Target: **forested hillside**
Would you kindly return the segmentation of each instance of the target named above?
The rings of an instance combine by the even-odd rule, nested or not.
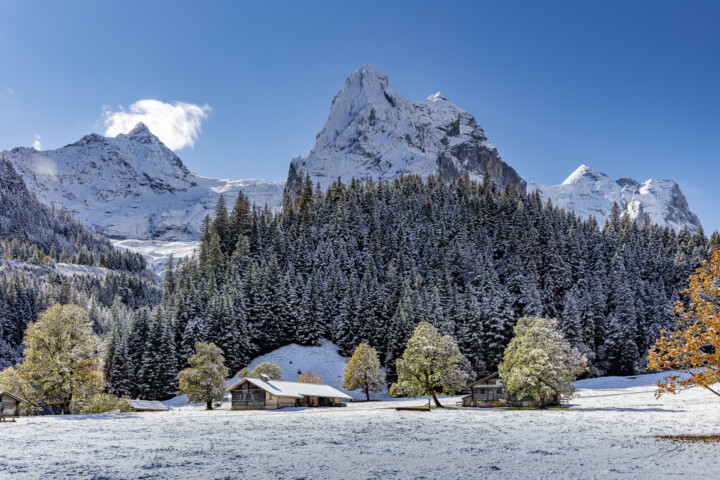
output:
[[[228,367],[234,372],[255,356],[291,342],[314,345],[321,336],[331,339],[347,355],[362,341],[378,349],[392,381],[395,361],[418,322],[428,321],[457,340],[477,376],[495,370],[518,318],[531,315],[557,318],[568,340],[589,356],[593,374],[634,374],[660,329],[671,325],[670,307],[689,274],[707,257],[710,245],[720,245],[717,232],[708,241],[701,229],[695,234],[647,225],[641,228],[614,209],[607,223],[599,227],[594,220],[580,221],[572,214],[542,203],[539,196],[460,179],[448,184],[442,179],[407,176],[392,182],[333,184],[324,192],[305,181],[280,212],[252,208],[242,193],[229,213],[221,198],[214,220],[205,219],[199,255],[166,274],[163,301],[156,310],[141,309],[117,323],[110,336],[106,376],[111,390],[116,394],[158,398],[170,397],[176,390],[176,376],[198,341],[213,341],[223,349]]]
[[[140,254],[114,249],[106,237],[93,233],[65,211],[51,208],[41,204],[27,188],[10,163],[0,157],[0,368],[17,362],[22,348],[21,344],[27,323],[37,319],[38,313],[56,303],[77,303],[88,311],[98,331],[102,333],[112,323],[111,318],[126,315],[125,310],[159,303],[161,292],[146,270],[146,262]],[[77,265],[96,267],[86,274]]]

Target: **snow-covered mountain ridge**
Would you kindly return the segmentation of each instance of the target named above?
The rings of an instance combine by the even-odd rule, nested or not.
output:
[[[207,214],[211,214],[220,195],[226,195],[231,203],[239,191],[243,191],[253,202],[275,209],[280,208],[284,183],[265,180],[238,180],[205,178],[190,172],[177,155],[170,150],[143,124],[138,124],[131,132],[111,138],[91,133],[74,143],[56,150],[39,151],[23,147],[1,152],[0,157],[8,158],[28,186],[43,203],[62,206],[89,227],[111,238],[126,239],[181,241],[197,240],[200,223]]]
[[[561,185],[549,186],[533,182],[528,185],[528,193],[538,191],[544,200],[551,200],[553,204],[561,208],[574,211],[580,218],[594,217],[601,226],[605,223],[614,203],[618,204],[625,214],[640,224],[647,222],[679,230],[685,227],[694,232],[700,225],[699,219],[689,208],[688,204],[677,183],[671,180],[650,179],[640,183],[627,177],[615,181],[603,173],[581,164]]]
[[[437,93],[420,102],[410,102],[390,87],[387,76],[380,73],[372,65],[364,65],[346,78],[343,88],[334,96],[328,117],[308,157],[293,159],[290,166],[287,187],[292,192],[297,181],[309,175],[314,185],[319,183],[324,189],[339,177],[345,184],[353,179],[391,180],[405,174],[414,174],[424,176],[437,175],[448,181],[466,175],[478,181],[487,175],[501,188],[506,184],[524,190],[526,183],[513,168],[503,162],[497,150],[488,140],[482,128],[469,113],[452,103],[442,93]]]

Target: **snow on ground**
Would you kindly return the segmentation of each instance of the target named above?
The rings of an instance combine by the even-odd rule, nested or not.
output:
[[[7,269],[26,269],[39,272],[50,270],[60,274],[69,276],[76,275],[92,275],[103,276],[113,271],[109,269],[101,267],[57,262],[48,264],[33,264],[32,262],[12,260],[11,261],[0,259],[0,271]]]
[[[651,383],[657,378],[644,376],[633,379],[597,379],[578,382],[579,394],[567,408],[544,410],[468,409],[436,409],[429,412],[397,411],[391,407],[406,404],[422,405],[423,399],[392,402],[354,402],[346,408],[300,408],[275,411],[207,411],[180,409],[165,412],[19,418],[17,423],[2,424],[4,454],[0,458],[0,478],[27,479],[45,478],[104,479],[148,478],[220,479],[231,478],[346,478],[350,479],[403,478],[717,478],[717,444],[675,444],[650,437],[661,434],[707,434],[720,432],[720,401],[708,391],[693,390],[655,400]],[[445,398],[444,404],[454,405],[457,398]]]
[[[152,240],[123,239],[121,240],[111,240],[114,247],[123,249],[138,253],[144,256],[150,269],[157,275],[162,275],[166,267],[168,258],[172,254],[175,262],[191,256],[195,251],[199,245],[199,241],[174,241]]]

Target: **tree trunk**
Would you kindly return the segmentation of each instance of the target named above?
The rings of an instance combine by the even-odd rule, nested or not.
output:
[[[430,389],[430,393],[433,400],[437,408],[444,408],[439,401],[434,391]]]
[[[63,404],[63,415],[69,414],[71,413],[70,408],[70,402],[68,402]]]
[[[213,400],[208,400],[206,404],[206,409],[209,410],[213,410],[212,401]]]
[[[366,400],[369,402],[370,401],[369,388],[365,388],[366,398]]]

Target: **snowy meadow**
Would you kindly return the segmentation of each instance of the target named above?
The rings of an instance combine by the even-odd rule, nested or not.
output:
[[[577,382],[578,394],[565,409],[527,410],[452,408],[423,411],[397,411],[393,407],[427,404],[423,399],[349,403],[348,408],[287,409],[278,411],[230,411],[226,403],[220,410],[206,411],[191,405],[159,413],[108,414],[87,416],[21,417],[17,423],[2,424],[6,453],[0,460],[0,478],[71,478],[84,479],[171,478],[231,479],[252,476],[256,478],[542,478],[714,478],[718,445],[702,443],[678,444],[653,438],[657,435],[711,434],[720,432],[720,411],[717,396],[698,389],[655,400],[653,383],[658,379],[657,374],[634,377],[607,377]],[[442,403],[454,407],[458,397],[445,397]]]

